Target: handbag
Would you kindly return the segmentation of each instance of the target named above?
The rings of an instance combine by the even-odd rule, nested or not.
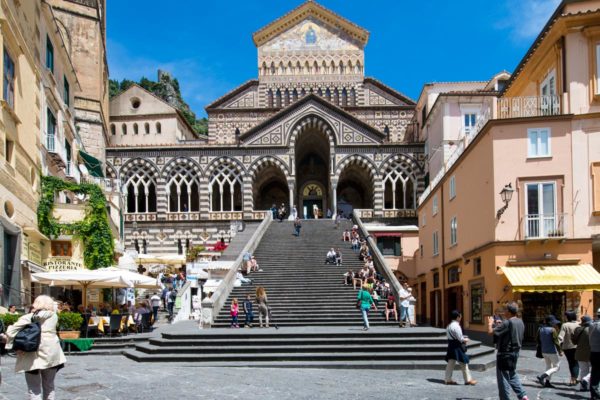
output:
[[[13,350],[18,350],[26,352],[34,352],[38,350],[40,344],[41,338],[41,326],[39,322],[33,322],[36,315],[36,312],[32,316],[32,322],[28,324],[23,327],[16,335],[13,342]]]
[[[460,342],[460,346],[461,350],[463,353],[467,353],[468,348],[466,343],[458,340],[453,334],[452,337],[455,340]]]

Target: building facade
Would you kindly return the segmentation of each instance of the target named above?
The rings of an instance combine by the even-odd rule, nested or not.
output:
[[[310,0],[255,33],[253,38],[258,50],[257,79],[248,81],[207,106],[208,137],[188,138],[185,125],[171,107],[136,86],[111,101],[111,147],[107,149],[107,174],[120,181],[126,198],[125,219],[126,246],[140,248],[159,254],[184,253],[186,246],[205,243],[230,234],[230,220],[261,220],[273,204],[295,207],[302,218],[314,218],[313,210],[317,207],[321,216],[339,211],[348,215],[355,209],[365,218],[415,219],[417,198],[424,189],[424,148],[415,135],[412,122],[415,104],[411,99],[375,80],[364,76],[364,51],[369,35],[367,31]]]
[[[487,331],[486,318],[502,309],[506,301],[520,301],[528,338],[532,340],[540,320],[550,313],[562,318],[566,310],[575,310],[581,315],[592,315],[599,303],[593,299],[595,291],[600,290],[600,259],[596,250],[600,224],[598,205],[600,134],[598,91],[600,37],[597,33],[600,26],[600,11],[594,1],[565,1],[560,5],[510,78],[495,96],[490,97],[485,111],[477,115],[474,129],[462,138],[460,144],[444,162],[435,164],[436,174],[418,202],[420,250],[416,253],[417,269],[413,281],[421,303],[416,309],[421,319],[439,327],[448,323],[451,309],[462,310],[465,327],[474,334]]]

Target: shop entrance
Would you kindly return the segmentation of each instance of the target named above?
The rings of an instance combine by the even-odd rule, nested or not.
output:
[[[449,323],[450,313],[454,310],[458,310],[463,315],[463,288],[459,285],[446,289],[446,306],[445,315],[443,315],[443,320]]]
[[[551,292],[549,293],[522,293],[521,297],[523,308],[522,313],[522,317],[525,327],[525,341],[534,341],[537,330],[546,317],[551,314],[561,320],[566,310],[566,292]]]

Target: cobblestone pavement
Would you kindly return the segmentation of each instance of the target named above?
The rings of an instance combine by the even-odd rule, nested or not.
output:
[[[276,399],[416,399],[498,399],[494,369],[483,372],[473,372],[473,378],[479,381],[477,386],[443,386],[443,371],[366,370],[298,369],[210,368],[174,363],[137,363],[121,356],[72,356],[64,369],[59,372],[56,382],[58,400],[83,399],[87,400],[182,399],[259,399],[263,400]],[[566,359],[561,360],[561,369],[554,377],[556,389],[542,389],[533,380],[543,367],[543,361],[535,358],[533,351],[524,350],[519,361],[519,371],[530,399],[586,399],[590,396],[567,386],[568,374]],[[26,387],[23,375],[13,373],[14,358],[3,357],[1,366],[3,382],[0,386],[0,399],[18,400],[26,398]],[[463,382],[460,372],[456,370],[454,380]]]

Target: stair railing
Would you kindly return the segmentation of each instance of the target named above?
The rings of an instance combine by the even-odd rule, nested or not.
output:
[[[217,288],[212,294],[210,298],[203,299],[202,304],[201,328],[210,328],[214,322],[224,304],[231,293],[236,279],[236,274],[239,268],[243,263],[243,256],[246,252],[253,253],[258,246],[263,236],[273,219],[272,213],[267,212],[263,220],[250,239],[246,244],[231,266],[225,277]]]
[[[379,249],[375,240],[369,233],[362,221],[359,215],[355,209],[352,214],[354,223],[356,224],[361,235],[366,239],[376,270],[380,272],[384,276],[385,280],[389,283],[392,291],[398,302],[401,287],[402,286],[387,264],[383,255]]]
[[[176,311],[176,314],[172,322],[177,322],[185,320],[188,320],[191,314],[192,304],[191,281],[187,280],[184,284],[177,292],[177,295],[174,307]]]

